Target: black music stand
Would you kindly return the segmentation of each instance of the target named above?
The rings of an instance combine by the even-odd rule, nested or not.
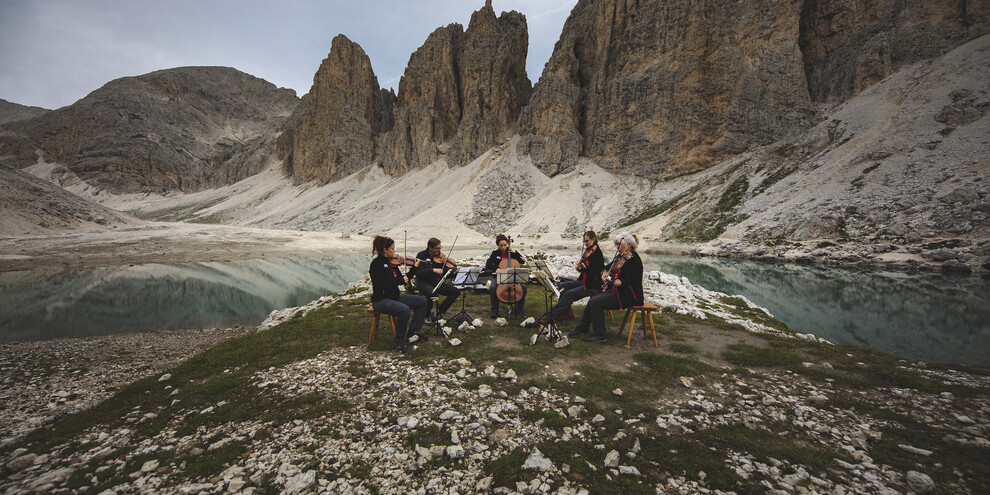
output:
[[[559,300],[560,293],[551,281],[545,262],[542,267],[537,264],[538,270],[536,273],[537,282],[544,288],[545,302],[545,312],[546,320],[540,323],[540,329],[532,343],[534,345],[538,342],[539,338],[544,337],[548,343],[555,343],[561,339],[561,334],[550,310],[554,295]]]
[[[461,267],[458,271],[454,278],[453,285],[462,287],[461,293],[462,305],[461,311],[452,317],[453,321],[460,322],[466,321],[470,322],[474,320],[465,310],[465,301],[467,288],[475,286],[478,282],[482,269],[479,267]]]
[[[527,284],[529,281],[529,276],[532,271],[528,268],[506,268],[496,270],[497,282],[498,285],[507,284],[513,285],[518,284]],[[509,303],[510,309],[508,316],[518,316],[517,305],[520,303]],[[514,296],[515,287],[510,287],[510,294]]]

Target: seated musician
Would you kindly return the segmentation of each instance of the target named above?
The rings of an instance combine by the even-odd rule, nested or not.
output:
[[[520,264],[525,264],[526,262],[522,255],[510,246],[510,239],[502,233],[496,237],[497,249],[492,252],[485,265],[483,272],[492,274],[500,268],[500,264],[504,263],[506,267],[510,266],[509,259],[514,259]],[[497,280],[489,283],[489,291],[491,303],[491,316],[493,319],[499,317],[499,299],[497,295]],[[525,303],[526,289],[526,284],[521,284],[522,290],[521,299],[515,304],[516,316],[523,316]]]
[[[550,310],[553,319],[557,321],[561,320],[575,301],[598,294],[602,289],[601,273],[605,267],[604,258],[598,243],[597,234],[590,230],[583,235],[584,252],[581,258],[576,262],[575,267],[581,275],[578,279],[560,283],[561,292],[558,301]],[[546,323],[545,318],[541,318],[541,323]]]
[[[443,255],[441,241],[436,238],[429,238],[426,249],[417,253],[416,258],[421,260],[420,265],[409,272],[410,277],[415,277],[417,290],[428,298],[428,312],[432,310],[432,302],[429,298],[434,295],[445,296],[437,309],[441,319],[444,314],[457,299],[461,292],[449,283],[453,276],[448,274],[445,283],[439,286],[436,291],[433,290],[447,271],[454,270],[451,259],[449,264],[447,258]]]
[[[643,304],[644,300],[642,279],[643,275],[643,263],[636,250],[640,241],[636,234],[622,233],[615,240],[617,252],[615,257],[602,273],[603,292],[590,298],[586,308],[576,328],[567,335],[575,337],[588,333],[590,328],[593,332],[582,340],[604,344],[607,340],[604,317],[604,310],[609,309],[623,309]]]
[[[372,260],[369,269],[373,289],[371,300],[373,309],[378,312],[396,317],[396,350],[401,353],[406,352],[409,337],[417,335],[424,322],[427,309],[427,301],[423,296],[400,294],[399,287],[408,282],[396,265],[406,261],[395,257],[395,245],[391,238],[376,235],[373,242],[373,253],[378,256]],[[410,313],[412,313],[412,320],[410,324]]]

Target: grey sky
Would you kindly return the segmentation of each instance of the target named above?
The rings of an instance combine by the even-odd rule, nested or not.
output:
[[[328,53],[334,36],[341,33],[361,45],[368,55],[381,86],[396,88],[409,57],[435,28],[458,22],[466,29],[471,13],[484,5],[484,0],[322,0],[0,0],[0,98],[16,103],[53,109],[69,105],[113,79],[174,67],[200,65],[228,66],[295,90],[299,96],[309,91],[314,73]],[[527,72],[535,84],[576,0],[492,0],[496,14],[513,9],[526,15],[530,39]]]

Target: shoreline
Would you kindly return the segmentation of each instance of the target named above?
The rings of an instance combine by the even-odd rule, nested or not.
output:
[[[69,271],[111,266],[158,263],[182,263],[244,260],[291,256],[318,256],[343,252],[354,253],[367,252],[372,237],[368,235],[351,235],[342,233],[270,229],[187,223],[149,222],[141,226],[116,229],[77,231],[43,235],[0,236],[0,273],[55,268]],[[990,272],[990,260],[982,261],[968,246],[960,249],[943,247],[925,250],[922,246],[898,247],[887,244],[868,245],[852,244],[840,245],[825,241],[770,246],[720,240],[699,244],[671,243],[644,236],[642,253],[652,254],[709,257],[816,266],[877,269],[905,272],[923,272],[962,276],[987,276]],[[540,238],[520,235],[516,245],[522,250],[566,250],[577,249],[560,241],[541,242]],[[475,242],[470,245],[458,245],[459,250],[486,250],[492,246]],[[429,236],[414,234],[418,241]],[[607,239],[602,242],[608,251]]]

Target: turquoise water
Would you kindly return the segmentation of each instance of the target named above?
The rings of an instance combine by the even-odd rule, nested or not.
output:
[[[727,294],[741,294],[763,307],[794,330],[815,335],[834,343],[874,348],[894,355],[928,362],[990,365],[990,281],[977,277],[948,277],[937,274],[908,274],[896,272],[857,270],[704,258],[646,256],[647,270],[654,269],[686,277],[695,284]]]
[[[273,309],[300,306],[329,293],[340,291],[366,275],[370,257],[360,254],[322,258],[302,258],[178,264],[151,264],[71,272],[39,271],[0,273],[0,341],[17,341],[99,335],[126,332],[259,324]],[[952,278],[937,275],[833,269],[704,258],[644,256],[647,270],[660,270],[689,278],[692,282],[712,290],[741,295],[766,308],[796,331],[811,333],[835,343],[868,347],[911,359],[940,363],[990,364],[990,281],[976,277]]]

